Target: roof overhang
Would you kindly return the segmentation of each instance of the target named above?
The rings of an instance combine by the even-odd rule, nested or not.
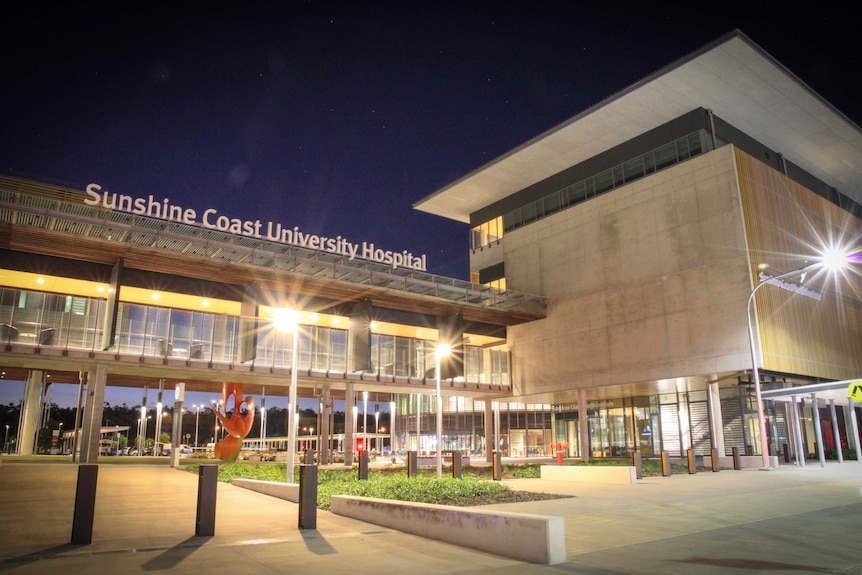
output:
[[[795,398],[808,398],[815,395],[818,401],[834,401],[841,405],[848,404],[853,405],[855,402],[850,398],[848,389],[852,385],[862,385],[862,379],[849,380],[804,385],[781,389],[765,390],[761,393],[762,398],[776,401],[785,402],[795,401]]]
[[[603,101],[415,203],[415,209],[469,224],[470,214],[695,109],[705,108],[858,203],[862,203],[862,130],[738,30]]]

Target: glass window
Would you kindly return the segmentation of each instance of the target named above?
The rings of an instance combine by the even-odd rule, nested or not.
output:
[[[521,210],[521,219],[523,223],[528,223],[533,221],[537,219],[536,208],[536,203],[534,202],[524,206]]]
[[[613,189],[613,174],[612,170],[607,170],[596,175],[593,179],[595,186],[595,194],[598,195],[610,190]]]
[[[544,198],[543,203],[543,209],[544,215],[548,215],[559,211],[560,207],[560,194],[556,193],[551,195]]]
[[[656,169],[659,170],[667,167],[677,162],[677,155],[675,142],[657,149],[654,153]]]
[[[644,157],[640,156],[623,164],[623,175],[624,179],[627,183],[644,176]]]

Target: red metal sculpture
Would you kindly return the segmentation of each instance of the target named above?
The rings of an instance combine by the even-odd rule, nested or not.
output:
[[[253,397],[247,397],[243,402],[242,395],[243,383],[224,382],[221,403],[212,409],[227,434],[227,436],[215,445],[215,457],[224,461],[235,461],[241,449],[242,441],[248,434],[253,426],[254,414]],[[228,401],[231,396],[234,400],[234,406],[233,413],[228,418]],[[244,414],[242,410],[243,403],[246,408]],[[223,413],[219,411],[219,407],[225,411]]]

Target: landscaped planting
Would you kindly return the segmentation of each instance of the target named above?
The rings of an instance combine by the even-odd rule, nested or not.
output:
[[[356,470],[318,470],[318,509],[329,509],[332,495],[349,495],[423,503],[432,503],[459,506],[468,506],[559,498],[567,496],[511,490],[506,484],[491,480],[491,467],[464,467],[462,480],[446,476],[437,479],[435,470],[422,469],[417,477],[408,478],[404,467],[396,467],[372,470],[367,480],[358,480]],[[218,480],[229,483],[237,478],[282,482],[286,481],[286,466],[282,463],[227,463],[219,465]],[[539,477],[539,465],[518,466],[506,465],[503,474],[509,477]],[[196,474],[201,464],[190,464],[185,469]]]

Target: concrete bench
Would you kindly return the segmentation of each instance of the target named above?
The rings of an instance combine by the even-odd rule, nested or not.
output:
[[[634,466],[573,465],[563,466],[543,465],[540,468],[540,477],[544,480],[560,480],[580,482],[612,484],[637,484],[637,474]]]
[[[558,564],[566,561],[564,517],[545,516],[519,513],[349,496],[337,495],[331,498],[331,511],[336,514],[420,536],[523,561],[541,564]]]

